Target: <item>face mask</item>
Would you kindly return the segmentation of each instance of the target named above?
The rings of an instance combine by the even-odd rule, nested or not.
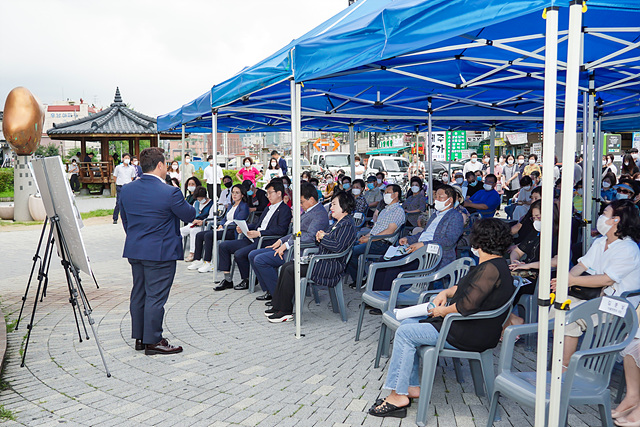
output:
[[[493,186],[489,184],[484,184],[483,188],[484,188],[485,191],[491,191],[493,188]]]
[[[463,182],[463,178],[456,178],[456,180],[455,180],[458,185],[461,185]]]
[[[368,183],[367,186],[368,189],[372,190],[374,187],[375,189],[375,187],[374,183]]]
[[[531,186],[526,186],[521,188],[524,189],[522,190],[529,191],[531,188]]]
[[[245,162],[244,165],[247,169],[248,168],[251,166],[251,163],[249,162]]]
[[[602,187],[606,189],[610,187],[611,186],[610,182],[603,182],[602,185]]]
[[[360,166],[360,162],[358,161],[356,161],[355,164],[355,166]]]
[[[443,201],[435,200],[434,202],[434,206],[437,211],[442,211],[446,209],[450,206],[450,202],[449,204],[448,201]]]
[[[541,221],[537,220],[533,222],[533,226],[536,231],[540,232],[541,228]]]
[[[204,203],[205,205],[205,199],[198,199],[199,204],[201,207]]]
[[[190,163],[190,159],[189,158],[185,158],[185,163],[189,164]]]
[[[442,182],[444,183],[448,183],[449,181],[449,177],[447,176],[443,176],[442,178]]]
[[[377,179],[377,183],[380,184],[382,184],[382,179]]]
[[[350,184],[348,182],[344,182],[346,183],[343,183],[343,187],[346,191],[347,190],[350,188]]]
[[[255,193],[251,190],[248,190],[247,193],[248,196],[251,196]]]
[[[499,161],[500,164],[504,164],[505,163],[505,159],[503,158],[502,157]]]
[[[610,219],[603,214],[599,216],[596,227],[598,232],[602,235],[606,235],[611,228],[613,226],[611,225],[606,224],[606,221]]]
[[[232,182],[227,181],[223,184],[226,188],[230,188],[232,186]]]
[[[134,160],[133,163],[133,164],[137,166],[139,164],[138,160]]]
[[[479,254],[478,249],[474,248],[471,248],[471,251],[473,255],[479,258]]]
[[[392,203],[393,199],[392,200],[392,195],[388,193],[385,193],[384,196],[384,200],[385,204],[390,205]]]
[[[530,159],[529,162],[530,165],[533,165],[537,162],[533,159]]]
[[[524,159],[518,159],[518,164],[522,165],[523,163],[524,165]]]
[[[468,184],[472,186],[475,187],[477,184],[478,182],[479,181],[475,180],[472,182]]]
[[[194,186],[190,186],[187,188],[190,193],[191,191],[191,193],[195,191],[196,187]]]
[[[178,165],[174,164],[173,163],[172,168],[173,170],[177,170],[178,169]]]
[[[283,184],[284,188],[287,189],[289,188],[289,184]]]
[[[125,158],[123,161],[125,165],[126,164],[128,165],[130,163],[130,159],[129,158]]]
[[[482,181],[482,177],[481,176],[477,176],[476,180],[479,182]]]
[[[361,194],[361,190],[359,189],[354,188],[353,190],[352,188],[352,194],[355,196],[359,196]]]
[[[638,153],[633,153],[635,154],[632,154],[633,159],[636,160],[638,159],[639,155]]]
[[[411,190],[414,194],[419,192],[420,191],[420,187],[418,186],[413,186],[412,185]]]
[[[213,160],[210,160],[209,163],[212,167],[214,164]]]
[[[583,189],[581,188],[577,190],[578,195],[582,196],[583,194]]]
[[[622,200],[629,199],[629,195],[627,194],[617,193],[617,200]]]
[[[514,161],[513,159],[509,159],[507,163],[510,165],[513,165]]]
[[[471,159],[471,163],[475,163],[474,164],[477,162],[477,158],[473,157]]]

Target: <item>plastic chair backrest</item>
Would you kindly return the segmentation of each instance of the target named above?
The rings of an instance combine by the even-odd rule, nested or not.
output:
[[[443,279],[448,279],[445,288],[449,288],[458,284],[463,277],[467,275],[471,267],[475,266],[475,261],[471,258],[465,257],[456,260],[432,274],[428,276],[430,280],[427,284]],[[421,287],[425,289],[424,283],[416,283],[413,287]]]

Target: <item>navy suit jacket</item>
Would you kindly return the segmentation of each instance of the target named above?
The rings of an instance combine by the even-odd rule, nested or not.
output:
[[[286,161],[285,159],[281,157],[278,162],[279,166],[281,169],[284,175],[287,175],[288,170],[288,166]]]
[[[153,261],[168,261],[182,259],[183,255],[182,240],[179,229],[181,220],[186,223],[192,222],[195,218],[195,209],[186,202],[179,188],[168,185],[153,175],[144,175],[140,178],[122,187],[119,200],[121,216],[126,235],[123,257],[133,259]]]
[[[233,219],[242,220],[246,220],[250,214],[249,207],[247,203],[243,201],[241,201],[238,206],[235,212],[234,213]],[[222,219],[219,225],[225,226],[227,220],[225,215]]]
[[[266,236],[283,236],[287,234],[292,217],[292,211],[283,201],[278,207],[270,219],[265,230],[261,231],[261,235]],[[259,220],[248,226],[249,230],[257,230],[268,213],[270,207],[266,207]]]

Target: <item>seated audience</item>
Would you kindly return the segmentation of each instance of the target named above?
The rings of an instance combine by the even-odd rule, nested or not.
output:
[[[353,215],[360,213],[363,217],[366,215],[368,208],[368,204],[364,195],[365,182],[361,179],[355,179],[352,184],[352,195],[354,198],[356,206]]]
[[[257,249],[249,253],[249,263],[255,274],[261,287],[265,294],[257,297],[257,300],[267,301],[271,299],[276,287],[278,275],[278,268],[284,264],[289,250],[294,243],[291,233],[265,248]],[[300,218],[300,239],[301,244],[315,243],[315,238],[317,231],[326,229],[329,225],[328,216],[322,205],[318,201],[318,194],[313,184],[302,181],[300,189],[301,206],[304,211]]]
[[[233,181],[231,177],[227,175],[225,175],[222,180],[223,180],[223,185],[224,189],[222,190],[218,199],[218,205],[223,206],[226,210],[231,206],[232,202],[231,192],[231,188],[233,184]]]
[[[467,195],[464,205],[471,213],[475,212],[479,212],[483,218],[490,218],[494,216],[501,203],[500,196],[495,189],[497,179],[494,174],[488,174],[485,179],[483,189],[478,191],[470,197]]]
[[[640,214],[638,209],[630,200],[617,200],[610,203],[597,220],[597,231],[603,236],[594,240],[588,251],[569,272],[568,282],[572,309],[585,301],[599,295],[620,296],[623,292],[640,290],[640,276],[637,269],[640,264],[640,250],[637,245],[640,240]],[[585,329],[586,325],[575,322],[568,325],[565,330],[565,339],[563,355],[563,365],[568,366],[571,355],[576,351],[579,339]],[[556,279],[551,279],[551,289],[555,293]],[[637,305],[640,297],[630,297],[630,301]],[[589,288],[596,289],[593,296],[589,294]],[[553,307],[550,314],[552,318],[555,312]]]
[[[465,198],[470,197],[480,190],[482,189],[481,178],[479,181],[474,171],[470,171],[465,174],[465,181],[461,187]]]
[[[399,202],[402,190],[397,184],[390,184],[385,190],[384,195],[384,199],[386,206],[381,212],[376,221],[373,227],[369,233],[360,237],[358,244],[354,247],[353,254],[346,269],[355,283],[357,277],[358,259],[365,251],[367,244],[371,236],[380,235],[388,235],[392,234],[405,224],[405,214]],[[386,237],[386,239],[373,241],[370,246],[369,253],[373,255],[383,255],[394,241]]]
[[[511,227],[511,233],[514,237],[514,243],[517,244],[521,243],[534,229],[533,227],[533,223],[530,206],[528,211],[516,224]],[[531,191],[531,198],[532,204],[541,199],[541,195],[542,187],[537,187]]]
[[[319,243],[319,255],[336,254],[344,251],[351,246],[356,236],[356,231],[352,216],[355,205],[353,198],[344,192],[339,192],[333,199],[331,203],[331,214],[336,222],[326,231],[322,230],[317,231],[315,238]],[[266,310],[265,314],[271,323],[278,323],[293,320],[293,300],[295,293],[294,270],[294,262],[290,261],[282,266],[273,298],[272,308]],[[345,269],[347,255],[343,257],[321,260],[316,263],[309,279],[319,286],[334,287],[339,281]],[[300,264],[301,277],[306,277],[308,264]]]
[[[193,261],[196,242],[196,234],[201,231],[201,227],[204,221],[208,216],[212,205],[211,201],[207,196],[207,190],[203,187],[197,187],[194,191],[193,196],[196,200],[194,203],[194,207],[196,211],[196,216],[193,222],[180,228],[181,236],[190,236],[189,242],[190,246],[189,250],[189,254],[185,259],[186,263]]]
[[[518,221],[529,211],[529,207],[531,204],[531,193],[533,188],[534,188],[532,180],[530,176],[524,175],[520,180],[520,189],[514,199],[514,204],[505,208],[505,212],[507,212],[507,208],[513,206],[511,214],[511,219]]]
[[[275,180],[266,185],[267,194],[270,204],[255,223],[248,226],[249,230],[247,235],[243,235],[241,239],[222,242],[219,247],[219,260],[217,270],[223,272],[225,278],[213,289],[217,291],[233,288],[237,290],[248,289],[249,267],[248,257],[250,252],[257,248],[260,236],[285,236],[291,222],[292,214],[291,210],[282,200],[284,193],[284,188],[281,181]],[[241,277],[241,282],[234,287],[231,274],[231,257],[232,253]],[[263,241],[263,245],[271,245],[277,238]],[[239,227],[236,230],[240,235],[241,231]]]
[[[373,210],[375,210],[379,203],[383,198],[383,192],[381,189],[381,185],[377,184],[377,179],[373,176],[369,176],[367,179],[367,188],[364,195],[370,209],[371,215]]]
[[[370,415],[380,417],[391,417],[404,418],[411,398],[420,398],[420,359],[417,355],[417,347],[427,345],[435,346],[445,316],[450,313],[459,313],[466,316],[482,311],[497,309],[507,302],[514,292],[513,280],[507,262],[503,257],[511,242],[511,236],[507,225],[501,219],[481,219],[474,224],[471,236],[472,249],[479,256],[479,265],[471,268],[468,274],[460,280],[459,284],[442,291],[432,301],[435,306],[428,317],[405,319],[396,332],[384,388],[392,391],[384,400],[377,401],[369,410]],[[502,329],[502,324],[508,314],[504,312],[502,316],[470,322],[453,322],[446,339],[445,347],[480,352],[493,348],[498,344]]]
[[[422,180],[419,177],[415,176],[411,178],[410,184],[411,186],[408,192],[405,200],[402,204],[405,212],[407,225],[412,228],[418,226],[418,219],[421,213],[425,211],[427,200],[423,186]]]
[[[234,220],[246,220],[249,215],[249,208],[247,202],[247,196],[245,187],[240,184],[236,184],[231,189],[231,200],[232,204],[218,226],[216,231],[217,241],[219,242],[224,238],[226,240],[231,240],[236,238],[236,228],[231,226]],[[213,241],[214,229],[198,232],[195,239],[196,244],[195,248],[193,264],[188,267],[188,270],[197,270],[203,273],[214,271],[212,264]],[[209,218],[213,218],[216,213],[210,210]],[[231,224],[227,228],[226,235],[224,235],[224,225]]]
[[[253,182],[249,180],[245,180],[242,184],[245,188],[248,198],[248,205],[251,212],[255,212],[256,218],[257,219],[267,207],[269,203],[269,199],[268,199],[267,194],[263,189],[257,188]]]
[[[285,190],[285,194],[283,198],[283,200],[287,206],[292,207],[292,198],[293,194],[291,186],[291,180],[288,175],[283,175],[281,178]]]
[[[314,177],[312,177],[309,181],[314,187],[316,189],[317,195],[317,201],[320,203],[322,203],[324,198],[323,195],[322,191],[319,188],[319,182],[318,178]]]
[[[196,189],[196,188],[201,186],[201,182],[198,178],[194,176],[189,178],[186,183],[185,190],[185,198],[188,203],[192,205],[193,205],[196,200],[196,199],[193,194],[193,193]]]
[[[624,398],[616,408],[611,411],[611,416],[614,420],[615,425],[622,426],[640,426],[640,329],[636,334],[633,340],[620,354],[623,358],[624,373],[626,382],[626,394]]]

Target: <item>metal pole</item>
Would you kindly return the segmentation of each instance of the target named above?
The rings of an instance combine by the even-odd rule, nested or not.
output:
[[[490,173],[492,174],[496,173],[494,171],[495,162],[494,159],[495,147],[495,143],[496,129],[495,125],[494,125],[490,127]]]
[[[433,181],[432,172],[433,174],[432,155],[432,99],[428,97],[428,141],[427,145],[428,147],[428,151],[424,153],[426,157],[428,154],[428,205],[427,206],[431,213],[431,207],[430,209],[429,204],[433,204],[433,190],[432,192]]]
[[[212,194],[212,209],[216,209],[213,218],[213,239],[212,264],[214,267],[213,281],[215,282],[217,268],[218,256],[217,233],[217,211],[218,207],[217,186],[218,181],[221,177],[217,177],[217,110],[212,109],[212,122],[213,160],[213,168],[214,182]]]
[[[185,157],[184,149],[185,145],[185,126],[183,123],[182,127],[181,140],[181,161],[184,169],[185,163],[184,159]],[[183,180],[182,177],[183,177],[182,172],[180,178],[182,191],[184,194],[184,188],[186,184],[186,180]]]
[[[572,0],[570,4],[569,17],[564,120],[563,164],[570,165],[574,158],[576,149],[576,139],[579,75],[581,42],[582,8],[582,0]],[[557,309],[555,316],[553,356],[552,363],[549,415],[549,427],[555,427],[560,424],[560,410],[565,322],[565,310]],[[560,309],[567,299],[570,259],[571,233],[559,233],[558,240],[558,257],[555,307]],[[560,230],[571,230],[574,169],[570,167],[566,170],[562,181],[560,207]]]
[[[600,202],[601,184],[602,156],[604,149],[603,145],[604,143],[604,138],[602,133],[601,110],[598,110],[597,115],[597,120],[595,124],[596,128],[595,133],[595,145],[593,161],[588,164],[588,167],[591,168],[594,175],[594,187],[595,197],[598,202],[593,204],[592,211],[592,218],[597,218],[601,204]],[[587,163],[585,158],[584,167],[587,167]]]
[[[590,232],[591,225],[594,217],[592,210],[595,200],[599,199],[600,194],[597,186],[593,177],[592,162],[594,139],[594,118],[595,96],[595,82],[592,74],[589,83],[588,109],[587,124],[587,140],[585,153],[583,153],[583,165],[589,165],[583,169],[583,188],[589,188],[589,194],[585,196],[583,210],[585,225],[585,232],[583,238],[584,245],[583,250],[585,254],[593,239]]]
[[[350,154],[351,176],[352,180],[355,180],[356,176],[355,175],[355,137],[354,126],[352,122],[350,125],[349,123],[349,136]]]
[[[555,159],[556,109],[557,75],[557,44],[558,22],[558,7],[547,8],[546,19],[546,31],[544,97],[543,132],[543,170],[553,163]],[[535,416],[535,425],[546,425],[546,383],[548,343],[548,324],[549,308],[543,304],[538,305],[538,331],[537,354]],[[549,179],[542,179],[541,232],[539,282],[545,284],[549,283],[551,276],[551,266],[553,231],[553,182]],[[539,301],[548,301],[550,292],[548,286],[538,286]]]
[[[295,309],[296,339],[301,338],[301,307],[304,302],[305,295],[301,294],[300,283],[300,241],[299,237],[300,231],[300,143],[299,138],[301,114],[301,86],[292,79],[290,81],[291,103],[292,149],[293,170],[292,175],[294,181],[292,210],[293,208],[293,225],[294,251],[294,261]],[[352,168],[354,167],[352,162]]]

